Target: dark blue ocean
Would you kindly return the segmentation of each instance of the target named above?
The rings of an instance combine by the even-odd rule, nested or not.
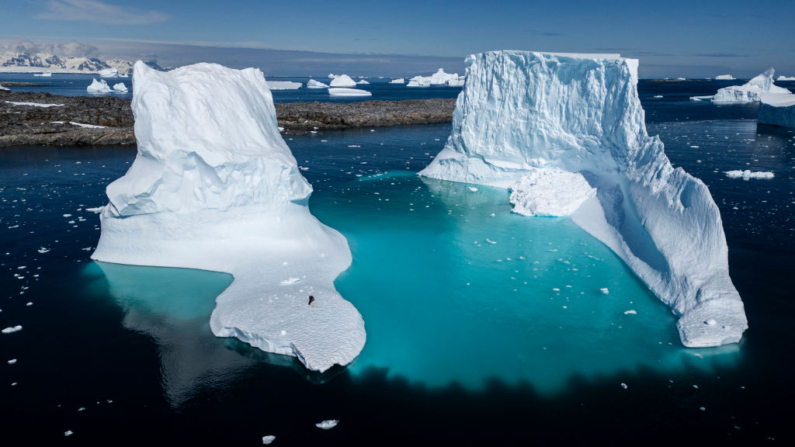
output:
[[[80,148],[0,148],[0,328],[22,325],[22,331],[0,335],[0,396],[3,445],[73,444],[78,445],[261,445],[261,436],[276,435],[275,445],[325,445],[734,444],[791,443],[793,335],[789,316],[795,314],[795,131],[756,126],[757,105],[720,106],[689,101],[689,96],[708,95],[729,82],[641,82],[639,88],[650,133],[660,135],[671,162],[706,182],[720,209],[729,246],[731,277],[744,301],[750,327],[740,345],[693,351],[680,346],[673,316],[610,251],[566,219],[533,219],[511,214],[505,191],[418,179],[416,175],[443,146],[451,126],[439,125],[328,132],[286,139],[315,191],[309,204],[316,217],[346,235],[355,261],[338,279],[335,287],[364,315],[368,342],[356,362],[323,375],[309,374],[295,359],[261,352],[234,340],[214,338],[207,323],[216,297],[232,280],[220,273],[100,264],[88,259],[99,238],[99,218],[87,209],[106,204],[104,188],[128,169],[136,149],[112,147]],[[372,83],[375,100],[456,95],[460,88],[417,89]],[[774,172],[773,180],[730,180],[723,172],[739,168]],[[276,92],[276,101],[314,100],[294,91]],[[325,419],[339,419],[338,427],[324,432],[313,425]]]

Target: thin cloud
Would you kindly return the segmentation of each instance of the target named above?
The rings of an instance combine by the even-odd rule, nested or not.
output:
[[[147,11],[107,4],[97,0],[49,0],[46,5],[46,11],[35,16],[40,19],[75,21],[88,21],[106,24],[125,25],[144,25],[163,22],[170,18],[167,14],[157,11]]]

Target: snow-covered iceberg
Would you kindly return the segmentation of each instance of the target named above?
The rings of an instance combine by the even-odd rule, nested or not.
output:
[[[725,74],[723,75],[719,75],[715,77],[715,80],[735,80],[735,78],[730,74]]]
[[[366,338],[363,321],[357,310],[334,290],[333,279],[350,265],[351,255],[344,236],[319,222],[309,211],[308,202],[312,188],[300,173],[294,157],[279,134],[273,100],[262,72],[255,69],[235,70],[212,64],[196,64],[165,72],[155,71],[139,61],[134,66],[133,108],[138,155],[127,173],[107,187],[108,202],[101,214],[101,236],[93,260],[138,265],[193,268],[231,273],[235,281],[218,298],[209,325],[215,336],[235,337],[265,351],[295,356],[310,370],[324,371],[336,364],[344,365],[352,361],[362,349]],[[282,284],[287,277],[299,280]]]
[[[104,79],[96,80],[98,79],[92,79],[92,84],[87,87],[87,92],[90,93],[100,94],[105,93],[110,93],[111,89],[108,85]]]
[[[330,83],[330,87],[356,87],[356,82],[352,78],[345,74],[334,77]]]
[[[425,77],[423,76],[416,76],[410,79],[410,86],[412,86],[411,83],[413,80],[418,86],[435,85],[447,85],[449,81],[456,81],[460,79],[457,73],[450,74],[444,72],[444,70],[440,68],[437,72],[430,76]]]
[[[323,89],[328,88],[330,87],[326,84],[322,83],[313,79],[310,79],[307,83],[307,88],[310,89]]]
[[[302,83],[298,82],[286,81],[267,81],[268,86],[270,90],[296,90],[301,88]]]
[[[791,93],[787,89],[780,87],[774,85],[774,76],[775,70],[772,67],[763,73],[753,78],[746,84],[739,86],[732,86],[719,89],[715,96],[712,99],[713,103],[740,103],[759,102],[761,93]]]
[[[368,91],[354,88],[329,88],[328,92],[330,96],[349,97],[361,97],[372,96],[372,93]]]
[[[795,128],[795,94],[765,93],[760,96],[761,103],[758,115],[758,123],[791,128]]]
[[[101,70],[98,73],[100,77],[104,78],[108,78],[117,77],[118,75],[118,70],[115,68],[109,68]]]
[[[117,93],[128,93],[128,90],[124,83],[118,83],[113,86],[113,91]]]
[[[388,83],[393,84],[405,84],[405,79],[403,78],[397,78],[392,80]]]
[[[570,212],[573,221],[612,249],[680,318],[677,324],[683,345],[690,347],[707,347],[739,342],[747,326],[743,303],[729,276],[727,247],[719,211],[705,184],[670,164],[659,138],[648,136],[637,90],[638,61],[617,55],[549,54],[532,52],[497,51],[467,57],[466,84],[456,103],[452,132],[444,148],[421,175],[439,179],[511,188],[520,212],[541,202],[545,214],[560,215]],[[574,177],[563,180],[564,172]]]

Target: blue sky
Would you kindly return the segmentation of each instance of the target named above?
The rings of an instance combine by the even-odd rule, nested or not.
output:
[[[96,46],[104,57],[151,55],[167,66],[200,61],[185,59],[188,52],[190,57],[235,65],[251,59],[250,65],[265,64],[275,53],[261,50],[284,50],[278,74],[302,74],[306,70],[323,70],[331,59],[340,63],[355,58],[359,67],[366,67],[362,54],[426,56],[410,60],[454,68],[467,54],[496,49],[518,49],[569,52],[616,52],[641,59],[641,76],[667,76],[704,77],[730,72],[736,76],[752,76],[773,65],[782,74],[795,76],[795,0],[651,1],[604,0],[600,2],[571,0],[539,1],[367,1],[235,0],[220,1],[198,0],[1,0],[0,40],[26,39],[35,42],[60,42],[74,40]],[[401,65],[398,61],[384,66],[373,61],[371,69],[394,70]],[[290,66],[288,54],[299,55],[304,64]],[[309,59],[319,59],[314,66],[305,62]],[[336,53],[318,58],[317,53]],[[312,52],[313,58],[298,52]]]

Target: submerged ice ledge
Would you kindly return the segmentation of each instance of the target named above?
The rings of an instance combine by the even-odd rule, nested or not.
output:
[[[445,147],[421,175],[444,180],[482,184],[512,189],[511,199],[523,214],[564,215],[570,212],[573,221],[613,250],[679,318],[677,325],[683,345],[690,347],[708,347],[738,342],[747,328],[744,306],[728,274],[728,252],[719,211],[706,186],[680,168],[673,169],[658,138],[648,136],[637,90],[637,60],[605,55],[550,54],[530,52],[502,51],[471,55],[467,60],[466,84],[456,103],[452,132]]]
[[[366,338],[363,321],[357,310],[336,292],[332,281],[351,264],[351,255],[344,236],[319,222],[309,211],[308,201],[312,188],[300,174],[295,159],[279,134],[272,96],[259,69],[234,70],[212,64],[199,64],[159,73],[139,61],[135,66],[133,103],[138,153],[130,171],[107,187],[109,202],[101,213],[102,233],[92,259],[114,263],[191,268],[232,273],[235,281],[218,297],[209,325],[216,336],[234,337],[268,352],[295,356],[309,369],[320,371],[351,362],[361,350]],[[281,284],[287,278],[301,279]],[[211,109],[213,113],[194,113]]]

